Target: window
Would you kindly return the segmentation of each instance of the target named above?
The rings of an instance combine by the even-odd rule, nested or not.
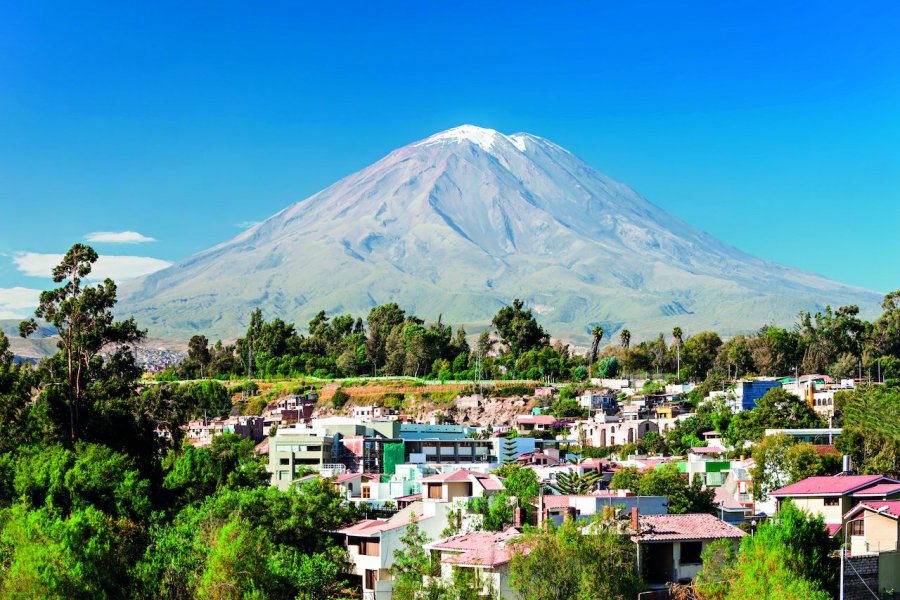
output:
[[[371,498],[371,492],[370,487],[367,485],[361,487],[361,491],[362,497],[363,499],[367,499]]]
[[[824,501],[824,506],[829,507],[838,506],[839,502],[839,498],[825,498]]]
[[[439,484],[428,484],[428,499],[442,499],[443,495],[442,494],[442,486]]]
[[[279,464],[282,465],[289,465],[290,463],[290,459],[288,458],[282,458],[279,460]]]
[[[849,523],[849,536],[864,536],[865,532],[864,527],[865,523],[863,518],[858,520],[854,520]]]
[[[365,571],[364,584],[364,588],[370,590],[375,589],[376,583],[378,579],[376,570],[366,569]]]
[[[379,540],[371,540],[365,539],[360,541],[360,554],[368,556],[380,556],[380,544]]]
[[[680,549],[680,564],[697,564],[701,563],[702,542],[681,542]]]

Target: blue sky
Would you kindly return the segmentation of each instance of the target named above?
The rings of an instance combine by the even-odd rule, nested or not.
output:
[[[508,132],[527,131],[555,141],[683,219],[748,252],[882,292],[900,287],[897,267],[900,252],[900,7],[897,3],[719,2],[649,2],[487,3],[483,2],[305,3],[52,3],[33,1],[0,5],[0,318],[27,313],[28,301],[48,280],[36,276],[72,243],[106,231],[93,243],[101,254],[121,257],[107,262],[103,272],[123,277],[180,259],[238,234],[242,224],[260,220],[377,159],[398,146],[466,122]]]

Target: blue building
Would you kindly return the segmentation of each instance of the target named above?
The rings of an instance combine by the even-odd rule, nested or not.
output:
[[[738,412],[747,410],[751,410],[756,407],[756,402],[766,394],[770,389],[782,387],[780,381],[773,379],[761,379],[759,380],[749,380],[739,381],[735,383],[734,398],[729,397],[728,402],[734,412]]]

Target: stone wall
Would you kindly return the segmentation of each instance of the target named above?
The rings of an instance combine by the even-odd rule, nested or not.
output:
[[[872,600],[872,594],[866,586],[879,594],[878,569],[878,555],[865,555],[845,558],[844,573],[844,600]]]

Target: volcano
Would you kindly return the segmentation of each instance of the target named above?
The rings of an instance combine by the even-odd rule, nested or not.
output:
[[[629,328],[636,341],[679,326],[688,334],[711,328],[725,335],[756,329],[765,324],[792,324],[800,311],[856,303],[865,314],[876,314],[880,294],[745,254],[653,205],[628,186],[611,179],[555,143],[527,133],[508,135],[467,124],[397,149],[375,163],[290,206],[234,238],[155,273],[121,286],[120,313],[133,315],[157,337],[184,337],[197,333],[228,338],[242,334],[252,309],[261,307],[266,318],[280,317],[303,326],[320,310],[364,316],[375,305],[392,301],[422,317],[476,328],[487,325],[499,307],[521,297],[552,335],[578,343],[588,342],[593,325],[603,326],[609,340],[618,329]]]

